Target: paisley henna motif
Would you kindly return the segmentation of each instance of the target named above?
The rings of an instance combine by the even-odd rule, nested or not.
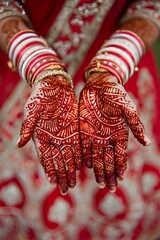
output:
[[[79,170],[81,166],[81,162],[79,138],[78,119],[78,104],[73,90],[64,79],[60,80],[55,75],[50,77],[47,77],[37,84],[33,90],[25,106],[25,119],[22,125],[20,135],[20,139],[17,145],[18,147],[22,147],[29,141],[32,136],[42,165],[50,181],[50,182],[58,184],[61,193],[65,193],[69,187],[74,187],[76,183],[76,169]]]
[[[128,131],[128,125],[140,143],[147,145],[150,143],[144,133],[144,128],[137,114],[136,106],[125,91],[122,85],[118,83],[113,75],[109,73],[93,73],[90,77],[88,82],[82,92],[80,98],[80,127],[82,147],[82,156],[87,166],[94,169],[96,181],[100,184],[107,185],[109,189],[113,190],[117,185],[117,178],[122,179],[127,166],[127,153]]]

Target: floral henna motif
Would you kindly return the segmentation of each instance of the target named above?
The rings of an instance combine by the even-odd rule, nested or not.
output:
[[[148,145],[150,142],[144,134],[144,128],[137,114],[136,106],[135,105],[126,92],[121,84],[117,83],[116,79],[111,73],[93,73],[90,77],[80,96],[80,127],[82,147],[82,156],[87,166],[94,169],[95,177],[97,182],[102,185],[107,185],[109,189],[113,190],[117,185],[117,178],[122,179],[127,166],[127,153],[128,131],[129,126],[134,135],[138,140],[138,141],[144,145]]]
[[[78,117],[78,106],[74,91],[65,80],[60,80],[55,75],[44,79],[35,86],[25,106],[25,119],[22,125],[20,136],[20,139],[17,145],[18,147],[22,147],[29,141],[32,136],[42,165],[51,183],[57,183],[62,194],[65,193],[69,187],[74,187],[76,184],[76,169],[79,170],[81,166],[81,155],[79,140]]]

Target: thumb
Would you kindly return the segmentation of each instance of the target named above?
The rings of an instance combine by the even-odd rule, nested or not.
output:
[[[37,121],[37,117],[36,116],[32,116],[28,115],[28,117],[23,121],[20,132],[20,136],[16,144],[16,146],[20,148],[27,144],[31,138],[34,132]]]

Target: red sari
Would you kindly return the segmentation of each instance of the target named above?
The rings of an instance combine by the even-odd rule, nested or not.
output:
[[[141,239],[150,240],[160,236],[160,153],[159,149],[160,143],[160,127],[158,123],[160,116],[159,108],[160,104],[158,97],[160,88],[153,54],[149,50],[139,65],[139,70],[128,82],[125,87],[136,103],[147,134],[152,139],[152,147],[142,147],[131,135],[129,140],[128,153],[128,167],[124,181],[119,184],[116,193],[112,194],[106,189],[99,189],[94,179],[92,171],[84,167],[78,175],[77,186],[63,197],[56,188],[52,188],[45,178],[43,170],[40,165],[32,141],[20,150],[14,147],[19,135],[20,124],[23,118],[23,107],[31,89],[19,78],[17,73],[11,72],[7,66],[7,57],[1,52],[0,80],[1,94],[0,102],[1,106],[0,121],[0,207],[0,240],[35,239],[49,240],[53,239],[72,240],[89,240],[93,239],[100,240],[116,240],[121,239],[128,240]],[[77,96],[84,84],[83,77],[84,69],[100,47],[103,41],[107,39],[117,26],[120,18],[127,6],[127,1],[106,1],[76,0],[72,1],[54,0],[29,0],[23,5],[37,33],[45,37],[51,46],[55,49],[73,77]]]

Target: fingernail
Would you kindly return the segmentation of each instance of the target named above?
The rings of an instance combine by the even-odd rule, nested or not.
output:
[[[20,137],[19,137],[16,143],[16,147],[19,147]]]
[[[69,185],[72,189],[76,184],[76,180],[73,180],[73,179],[69,181]]]
[[[98,187],[102,189],[105,188],[106,184],[105,182],[102,182],[97,184],[100,186]]]
[[[48,177],[47,173],[46,176],[49,182],[52,186],[53,187],[57,186],[56,185],[56,181],[55,177]]]
[[[119,176],[118,179],[119,181],[123,181],[124,179],[124,174],[123,174]]]
[[[86,165],[88,168],[92,168],[93,167],[92,162],[88,161],[87,163],[86,161]]]
[[[64,197],[67,193],[67,190],[66,192],[60,191],[60,192]]]
[[[76,169],[78,172],[81,168],[82,164],[81,163],[77,163],[76,168]]]
[[[146,143],[146,147],[147,146],[151,145],[151,142],[149,138],[145,135],[144,134],[144,139]]]
[[[116,187],[111,187],[109,191],[112,193],[115,193],[116,191]]]

